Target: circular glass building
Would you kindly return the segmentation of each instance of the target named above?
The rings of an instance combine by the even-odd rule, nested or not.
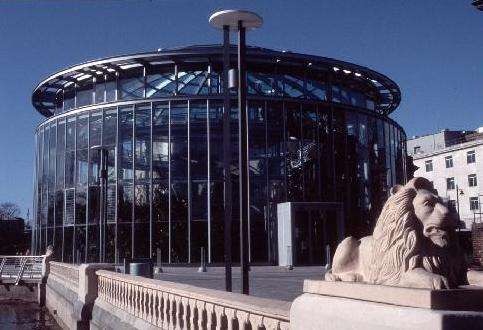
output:
[[[66,262],[121,261],[124,257],[139,258],[152,257],[159,254],[163,263],[199,263],[202,246],[210,263],[223,262],[224,207],[232,208],[232,252],[235,263],[239,254],[238,156],[238,116],[236,92],[231,92],[230,127],[231,162],[227,176],[223,170],[223,67],[222,46],[208,45],[113,57],[84,63],[53,74],[35,88],[32,98],[33,106],[47,118],[36,129],[36,171],[34,193],[35,219],[32,244],[34,252],[41,254],[49,244],[54,245],[57,258]],[[360,236],[370,231],[392,185],[405,182],[405,132],[388,116],[400,103],[400,90],[394,82],[385,76],[362,66],[332,59],[254,47],[247,47],[247,73],[249,126],[249,258],[252,263],[278,264],[280,251],[292,250],[294,264],[324,264],[324,245],[334,246],[341,234]],[[281,236],[281,220],[288,214],[291,236],[289,245]],[[232,67],[236,67],[236,50],[233,46],[231,54]],[[225,183],[231,180],[232,194],[225,194]],[[105,176],[101,175],[101,157],[105,160]],[[284,205],[290,205],[292,212],[284,213]]]

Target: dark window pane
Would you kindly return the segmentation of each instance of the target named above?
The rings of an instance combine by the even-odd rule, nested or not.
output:
[[[115,145],[116,143],[117,125],[117,113],[116,109],[107,109],[105,112],[104,117],[103,138],[103,145]]]
[[[145,180],[149,179],[150,173],[151,138],[151,105],[143,105],[141,106],[136,106],[135,113],[135,172],[137,180]]]
[[[86,245],[86,226],[76,226],[75,229],[75,262],[79,264],[80,263],[84,263],[85,261]]]
[[[119,161],[118,178],[121,180],[129,180],[133,179],[133,112],[132,107],[123,107],[119,109],[119,140],[118,153]]]
[[[92,78],[90,78],[84,82],[81,84],[83,85],[77,86],[76,93],[76,107],[80,107],[90,105],[93,103],[93,85]]]
[[[128,182],[124,182],[121,184],[119,184],[118,201],[118,222],[132,222],[132,218],[133,196],[133,188],[132,183]]]
[[[150,236],[150,230],[149,226],[150,226],[149,222],[145,223],[135,223],[134,226],[134,258],[149,258]]]
[[[116,77],[114,76],[110,76],[106,79],[109,80],[105,83],[106,93],[106,102],[111,102],[116,100],[116,92],[117,86]]]
[[[118,224],[117,227],[117,245],[119,261],[121,261],[125,258],[131,258],[132,254],[132,224]]]
[[[135,222],[149,222],[150,218],[150,210],[149,185],[135,185],[135,197],[134,201],[135,201],[134,207],[135,215]]]
[[[82,115],[77,118],[77,149],[81,149],[89,147],[88,146],[88,115],[86,114],[87,115]]]
[[[153,147],[152,145],[153,178],[167,178],[169,173],[169,107],[168,103],[153,104]]]
[[[65,227],[64,229],[63,250],[63,256],[62,261],[66,263],[73,263],[73,244],[74,228],[75,227],[71,226],[69,227]]]
[[[157,184],[153,184],[153,222],[167,222],[169,219],[169,196],[168,185],[167,181]]]
[[[99,227],[96,225],[88,225],[87,228],[87,263],[94,263],[99,261]]]
[[[77,188],[76,190],[75,205],[75,223],[78,224],[85,224],[86,222],[86,189],[84,188]]]
[[[202,102],[190,102],[190,162],[191,170],[190,174],[192,179],[207,179],[208,150],[207,141],[207,106],[206,101]]]
[[[144,96],[144,81],[143,72],[142,68],[136,68],[120,72],[119,85],[119,99],[124,100],[129,100],[143,98]]]
[[[171,186],[171,214],[172,232],[171,236],[172,240],[171,262],[188,262],[188,224],[187,219],[188,213],[187,182],[173,182]]]
[[[66,150],[74,150],[75,148],[75,117],[70,117],[67,119],[66,136]]]
[[[102,112],[96,112],[91,114],[90,118],[89,133],[89,142],[90,146],[94,146],[99,145],[101,144],[102,124]]]
[[[188,156],[188,145],[187,141],[188,129],[188,109],[186,103],[177,103],[173,102],[171,105],[170,117],[171,129],[171,139],[170,143],[171,147],[171,156],[170,163],[171,177],[173,178],[186,180],[187,176],[187,170],[188,164],[187,160]]]

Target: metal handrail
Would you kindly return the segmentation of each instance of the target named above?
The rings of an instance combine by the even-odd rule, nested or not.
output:
[[[45,256],[41,255],[42,256],[0,256],[1,263],[0,264],[0,283],[8,283],[18,285],[24,280],[36,281],[40,281],[42,277],[42,264],[44,260]]]

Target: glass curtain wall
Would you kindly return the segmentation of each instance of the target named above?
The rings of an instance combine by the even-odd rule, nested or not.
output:
[[[109,262],[119,261],[126,257],[150,257],[160,253],[162,262],[182,263],[199,262],[203,248],[209,262],[223,262],[223,193],[222,102],[218,100],[191,100],[158,102],[101,109],[60,118],[40,127],[37,136],[37,214],[36,245],[41,252],[49,244],[56,246],[56,256],[66,262],[93,262],[99,259],[99,215],[100,201],[99,178],[100,154],[91,147],[102,144],[108,148],[108,177],[106,215],[106,257]],[[250,260],[256,263],[276,262],[276,209],[278,203],[286,201],[342,201],[348,213],[346,232],[356,235],[370,231],[392,184],[404,180],[404,132],[386,120],[369,115],[326,105],[291,102],[251,100],[248,105],[249,121],[250,220]],[[232,112],[232,147],[233,219],[238,217],[237,126],[235,103]],[[239,221],[233,220],[233,250],[237,252]]]

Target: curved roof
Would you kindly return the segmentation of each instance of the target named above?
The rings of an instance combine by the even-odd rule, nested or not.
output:
[[[222,61],[222,45],[196,45],[192,46],[136,54],[116,56],[87,62],[73,66],[53,74],[39,83],[34,90],[32,96],[32,104],[39,112],[48,117],[54,114],[56,94],[65,87],[74,83],[80,82],[91,77],[106,74],[111,74],[124,69],[135,66],[149,66],[166,64],[217,61]],[[312,72],[331,72],[337,80],[351,81],[358,84],[362,84],[375,91],[377,96],[375,108],[377,112],[387,115],[396,109],[401,99],[401,93],[397,84],[386,76],[366,67],[330,58],[268,49],[249,46],[247,50],[247,64],[273,65],[303,67]],[[236,55],[236,47],[232,46],[231,52]]]

